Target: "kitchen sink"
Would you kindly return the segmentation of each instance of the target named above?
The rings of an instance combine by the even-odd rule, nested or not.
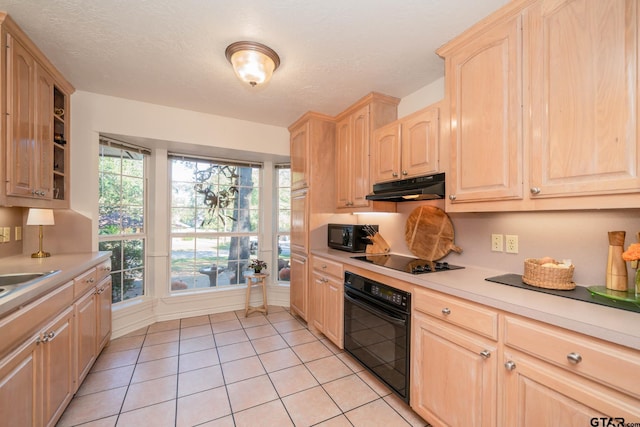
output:
[[[16,289],[35,284],[44,279],[60,271],[61,270],[53,270],[53,271],[34,273],[24,273],[0,274],[0,298],[1,298],[9,294]]]

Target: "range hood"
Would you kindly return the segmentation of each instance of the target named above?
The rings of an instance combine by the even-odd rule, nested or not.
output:
[[[445,173],[438,173],[436,174],[376,184],[373,187],[373,192],[365,197],[367,200],[400,202],[409,201],[443,199],[445,196]]]

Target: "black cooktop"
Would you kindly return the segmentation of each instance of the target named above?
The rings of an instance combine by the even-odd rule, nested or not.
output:
[[[373,254],[369,255],[351,257],[354,259],[370,263],[392,269],[413,274],[422,274],[450,270],[461,269],[465,267],[450,264],[447,262],[435,262],[417,258],[391,254]]]

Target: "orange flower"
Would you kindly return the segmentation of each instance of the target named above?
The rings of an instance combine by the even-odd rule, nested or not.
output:
[[[622,254],[622,258],[626,261],[635,261],[640,259],[640,243],[634,243],[636,244],[631,244],[626,251]]]

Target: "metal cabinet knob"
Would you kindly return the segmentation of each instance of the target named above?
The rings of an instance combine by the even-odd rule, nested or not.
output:
[[[541,190],[539,187],[533,187],[531,188],[530,189],[530,193],[534,195],[540,194]]]
[[[404,170],[402,172],[403,177],[404,176],[408,175],[408,171]]]
[[[451,310],[448,308],[446,307],[442,309],[442,313],[443,315],[447,315],[451,314]]]
[[[504,363],[504,367],[509,371],[513,371],[516,367],[516,366],[515,362],[511,361],[508,361]]]
[[[450,196],[449,194],[449,198],[451,201],[455,201],[457,197],[456,196],[455,194],[451,194]]]
[[[398,177],[398,173],[397,172],[393,172],[392,175],[392,177]]]
[[[490,358],[491,354],[492,353],[488,350],[484,350],[479,353],[481,357],[485,358],[486,359]]]
[[[326,263],[325,265],[324,263],[321,267],[322,269],[326,269],[327,267]]]
[[[577,364],[581,362],[582,360],[582,356],[578,353],[572,352],[567,355],[567,360],[572,364]]]

